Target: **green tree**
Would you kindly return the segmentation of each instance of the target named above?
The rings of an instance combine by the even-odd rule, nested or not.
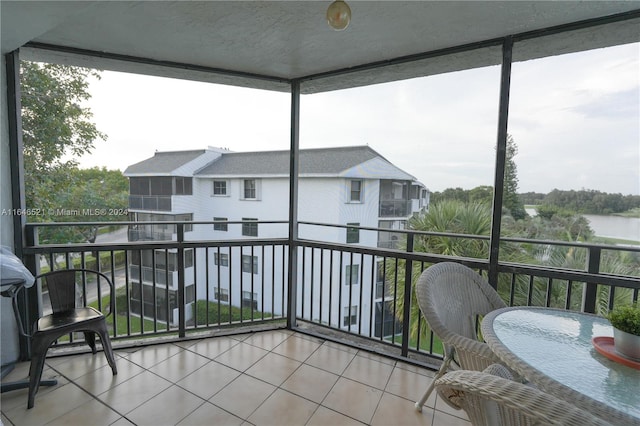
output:
[[[527,215],[522,201],[517,193],[518,187],[517,166],[514,159],[518,152],[517,146],[512,136],[508,135],[507,139],[504,184],[503,207],[509,210],[512,217],[517,220],[524,219]]]
[[[609,194],[594,190],[572,190],[566,191],[555,189],[544,197],[542,203],[562,209],[566,209],[585,214],[612,214],[625,212],[640,207],[640,196],[636,195]]]
[[[469,196],[468,191],[458,187],[454,188],[448,188],[441,192],[435,192],[431,194],[430,200],[432,204],[436,204],[441,201],[446,200],[456,200],[460,201],[465,202],[469,201]]]
[[[471,202],[476,202],[485,203],[491,205],[493,198],[493,186],[479,186],[470,190],[468,200]]]
[[[52,64],[46,64],[23,61],[21,65],[21,91],[25,181],[26,207],[34,209],[41,209],[46,213],[60,206],[52,195],[60,192],[71,183],[70,170],[77,167],[77,161],[73,158],[90,152],[98,139],[106,140],[106,135],[98,130],[92,120],[92,112],[83,104],[90,98],[88,78],[99,78],[100,74],[96,70]],[[45,216],[30,216],[29,220],[51,220]]]
[[[98,130],[92,119],[92,113],[85,103],[90,99],[89,78],[101,78],[98,70],[53,64],[47,64],[23,61],[21,65],[21,89],[26,207],[38,211],[38,215],[29,216],[28,221],[50,222],[89,221],[94,222],[117,219],[118,213],[125,213],[127,205],[127,180],[120,172],[98,169],[78,170],[77,157],[91,152],[96,140],[106,140],[106,135]],[[40,241],[44,243],[95,242],[98,226],[77,227],[44,227],[39,232]]]
[[[418,231],[443,232],[471,235],[486,236],[490,235],[491,219],[491,206],[486,203],[466,203],[455,200],[447,200],[431,205],[428,212],[409,219],[407,229]],[[479,258],[488,258],[489,242],[485,239],[454,238],[442,235],[417,235],[414,240],[414,252],[434,253],[460,257]],[[406,262],[402,260],[396,263],[390,263],[385,273],[387,282],[397,282],[397,286],[391,286],[392,294],[395,290],[396,317],[402,321],[404,310],[404,296],[405,286],[404,273]],[[428,331],[428,326],[425,321],[419,321],[420,313],[413,287],[423,269],[423,265],[413,262],[412,274],[410,322],[410,335],[415,338],[420,335],[420,341],[425,341]],[[406,249],[406,242],[401,249]]]
[[[118,170],[108,170],[104,168],[79,169],[75,168],[67,169],[68,185],[52,195],[61,208],[57,208],[52,218],[57,222],[102,222],[127,219],[128,191],[128,179]],[[94,243],[98,234],[99,225],[79,226],[47,227],[42,229],[39,240],[44,243],[79,242],[85,242]]]

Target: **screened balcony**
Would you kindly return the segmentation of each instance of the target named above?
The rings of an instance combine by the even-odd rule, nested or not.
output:
[[[560,2],[464,3],[452,2],[353,2],[354,21],[345,33],[326,31],[324,2],[103,2],[34,4],[2,1],[2,112],[2,177],[1,208],[19,212],[25,210],[20,105],[19,64],[24,59],[283,92],[290,96],[289,139],[288,214],[269,237],[237,240],[202,240],[184,236],[189,227],[213,226],[211,222],[157,222],[150,226],[176,226],[158,241],[155,227],[138,234],[128,243],[82,244],[40,244],[38,226],[23,215],[2,215],[1,239],[37,274],[43,258],[66,267],[76,263],[94,266],[112,277],[121,293],[115,295],[117,312],[110,326],[121,372],[115,379],[105,373],[102,354],[88,356],[78,337],[72,336],[53,347],[44,377],[57,376],[61,385],[39,391],[34,410],[27,411],[23,391],[2,394],[3,424],[85,424],[88,418],[102,424],[158,424],[158,416],[168,424],[209,422],[267,424],[282,414],[282,400],[288,408],[290,424],[392,424],[466,424],[464,414],[449,411],[434,397],[420,415],[413,410],[413,401],[427,385],[443,354],[433,334],[411,336],[411,326],[423,319],[397,307],[400,298],[411,308],[410,291],[400,296],[399,286],[433,263],[453,259],[478,271],[493,284],[509,305],[537,305],[596,312],[601,303],[609,309],[621,299],[637,302],[640,285],[637,273],[619,273],[603,266],[608,252],[638,259],[638,247],[508,237],[501,234],[508,118],[516,111],[525,117],[549,106],[518,103],[510,110],[512,66],[542,58],[638,42],[639,2],[597,2],[577,5]],[[481,257],[461,257],[416,251],[416,241],[444,235],[410,231],[395,223],[360,227],[377,243],[348,245],[305,236],[305,230],[319,228],[319,234],[356,226],[298,217],[298,182],[302,97],[428,76],[448,75],[491,66],[492,93],[473,92],[486,98],[493,117],[482,129],[493,136],[481,139],[490,154],[481,161],[493,187],[491,232],[483,235],[445,235],[450,238],[478,241],[485,251]],[[131,263],[143,251],[184,254],[193,249],[193,303],[183,270],[168,278],[154,266]],[[532,245],[540,247],[541,262],[527,265],[503,258],[500,253]],[[172,208],[159,192],[136,194],[132,204],[143,210]],[[137,273],[152,286],[151,299],[142,291],[136,296],[145,313],[128,310]],[[555,248],[580,253],[575,263],[553,267],[546,261]],[[41,289],[33,288],[22,306],[32,317],[42,308]],[[461,152],[458,146],[434,142],[428,153]],[[219,383],[202,385],[198,369],[223,377]],[[101,287],[85,282],[83,292],[93,291],[95,304],[103,304]],[[22,361],[6,380],[24,377],[28,368]],[[388,206],[391,217],[412,207],[402,202]],[[436,100],[441,103],[462,96],[473,84]],[[429,144],[417,143],[405,152],[406,159],[426,157],[413,151]],[[464,127],[478,115],[465,111],[456,127]],[[567,163],[580,177],[598,172]],[[386,115],[355,124],[366,127],[390,117]],[[210,261],[216,255],[228,255],[228,266]],[[522,127],[539,129],[547,124],[526,121]],[[22,344],[20,361],[29,358],[28,345]],[[554,158],[557,143],[542,153]],[[321,385],[310,395],[308,381]],[[262,274],[253,274],[254,257]],[[352,404],[348,397],[367,394]],[[166,321],[176,309],[177,322]],[[464,163],[454,174],[465,176]],[[177,288],[173,295],[162,280]],[[158,197],[146,205],[144,197]],[[341,366],[327,362],[327,354]]]

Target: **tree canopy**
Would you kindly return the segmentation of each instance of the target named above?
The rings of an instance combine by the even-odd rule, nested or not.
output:
[[[636,195],[628,195],[624,196],[619,193],[605,193],[595,190],[572,190],[564,191],[555,189],[544,196],[540,203],[541,205],[570,210],[586,214],[608,214],[625,212],[636,208],[640,208],[640,196]]]
[[[517,146],[512,136],[508,135],[507,139],[505,171],[504,176],[504,184],[503,207],[508,210],[513,218],[517,220],[524,219],[527,215],[523,203],[517,193],[518,189],[518,185],[517,166],[514,159],[518,152]]]
[[[118,171],[110,171],[104,168],[83,170],[78,168],[77,157],[91,152],[97,140],[106,140],[107,136],[92,122],[93,115],[86,103],[91,97],[89,90],[89,78],[101,78],[98,70],[53,64],[47,64],[23,61],[21,65],[21,89],[23,140],[23,150],[26,208],[39,213],[26,217],[29,222],[101,221],[114,220],[114,213],[126,213],[128,188],[127,179]],[[50,228],[41,229],[40,238],[42,242],[67,242],[94,241],[98,227]]]

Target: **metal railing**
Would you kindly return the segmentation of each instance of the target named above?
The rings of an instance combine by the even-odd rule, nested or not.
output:
[[[422,271],[434,263],[453,260],[473,268],[486,277],[489,266],[488,260],[447,256],[413,251],[416,238],[447,237],[486,242],[489,237],[395,230],[405,236],[402,248],[389,249],[306,240],[291,241],[287,238],[188,241],[184,236],[184,222],[175,222],[178,237],[175,241],[41,245],[35,240],[37,227],[51,224],[27,224],[27,235],[34,243],[24,249],[27,266],[51,264],[58,270],[74,266],[94,268],[111,276],[116,286],[116,315],[112,315],[111,334],[115,340],[172,334],[183,337],[189,332],[268,323],[281,327],[283,320],[291,319],[373,342],[398,351],[402,358],[419,354],[439,358],[443,352],[437,339],[429,330],[417,308],[412,291],[404,291],[405,283],[413,285]],[[501,242],[516,247],[521,244],[568,248],[573,252],[584,251],[584,268],[575,268],[528,265],[505,261],[498,264],[498,280],[494,285],[508,305],[538,305],[593,312],[622,303],[637,301],[640,285],[636,267],[634,275],[618,274],[603,268],[608,252],[624,252],[639,262],[640,248],[577,243],[504,238]],[[131,260],[143,258],[141,251],[149,250],[154,259],[158,251],[177,252],[177,290],[165,286],[171,272],[153,268],[142,276],[147,268]],[[100,308],[108,305],[100,289],[94,289],[91,283],[82,283],[83,298]],[[287,277],[290,250],[295,250],[297,277]],[[184,257],[185,249],[193,249],[193,267],[185,268]],[[296,312],[288,312],[288,294],[296,295]],[[385,232],[385,229],[359,227],[362,232]],[[189,226],[212,226],[212,222],[188,222]],[[306,226],[343,226],[300,221]],[[77,226],[86,224],[64,223],[55,226]],[[134,313],[133,302],[142,308]],[[290,293],[290,286],[296,286],[297,291]],[[287,222],[267,222],[281,225]]]

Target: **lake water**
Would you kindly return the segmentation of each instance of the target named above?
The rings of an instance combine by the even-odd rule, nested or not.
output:
[[[640,218],[623,217],[607,215],[582,215],[588,220],[590,225],[596,236],[615,238],[637,241],[640,241]],[[534,216],[536,213],[534,209],[527,208],[526,210],[528,214]]]
[[[636,218],[604,215],[583,215],[589,222],[590,226],[594,231],[597,236],[618,238],[636,241],[640,241],[640,218]]]

